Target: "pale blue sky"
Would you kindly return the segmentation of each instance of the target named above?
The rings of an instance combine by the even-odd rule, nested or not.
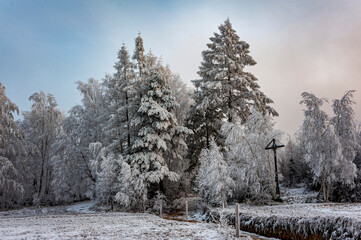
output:
[[[162,56],[164,62],[170,65],[173,72],[179,73],[184,81],[188,83],[195,78],[201,58],[201,51],[205,49],[208,40],[226,18],[230,17],[233,26],[241,38],[251,44],[251,54],[259,64],[248,69],[258,77],[262,90],[275,101],[275,108],[280,112],[280,117],[275,119],[279,128],[293,135],[303,118],[299,104],[301,91],[310,91],[321,97],[333,98],[340,97],[347,89],[357,89],[357,117],[361,120],[361,30],[361,1],[294,1],[290,0],[278,1],[141,1],[49,0],[45,1],[13,0],[0,0],[0,80],[6,86],[8,96],[19,106],[21,111],[29,110],[31,104],[27,99],[32,93],[42,90],[55,96],[60,108],[67,111],[81,100],[74,82],[85,81],[91,77],[100,79],[107,73],[112,73],[117,52],[124,41],[130,51],[134,50],[134,40],[139,30],[142,34],[146,50],[151,49],[155,55]]]

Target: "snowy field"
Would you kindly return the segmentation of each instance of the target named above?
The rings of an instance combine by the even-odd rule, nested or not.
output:
[[[90,202],[63,207],[33,208],[26,208],[19,210],[0,212],[0,239],[234,239],[234,229],[230,227],[221,227],[216,224],[167,220],[151,214],[114,212],[106,212],[96,213],[89,210]],[[242,239],[250,239],[255,238],[243,234]]]

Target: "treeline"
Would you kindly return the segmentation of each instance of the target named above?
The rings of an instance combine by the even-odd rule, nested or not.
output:
[[[0,208],[7,208],[19,205],[56,204],[88,199],[96,199],[102,203],[114,205],[125,209],[142,210],[153,206],[158,199],[172,200],[196,191],[206,203],[220,206],[232,200],[264,202],[274,198],[273,165],[264,148],[272,138],[281,139],[281,132],[274,129],[273,117],[279,115],[271,105],[273,101],[262,92],[255,76],[244,68],[257,64],[250,55],[249,44],[239,39],[228,18],[210,39],[198,72],[200,79],[193,81],[195,90],[188,89],[178,75],[173,74],[168,66],[150,52],[146,54],[140,34],[135,40],[135,49],[131,56],[123,43],[118,53],[118,59],[114,66],[116,73],[106,75],[102,81],[90,79],[86,82],[78,82],[77,86],[82,96],[81,105],[73,106],[66,116],[59,110],[53,95],[42,92],[34,93],[29,99],[32,103],[31,110],[23,112],[23,120],[15,122],[12,114],[19,113],[18,107],[7,98],[4,85],[0,84],[0,137]],[[294,150],[290,150],[294,143],[290,143],[282,165],[284,180],[290,185],[302,179],[305,175],[292,173],[295,164],[307,162],[302,169],[313,182],[323,184],[325,193],[329,192],[330,178],[335,175],[326,169],[348,163],[351,170],[342,170],[340,184],[351,183],[356,176],[349,160],[355,155],[356,147],[345,150],[348,143],[341,143],[341,138],[355,141],[338,129],[337,119],[330,121],[325,117],[319,118],[323,113],[319,108],[323,101],[305,92],[303,102],[308,107],[305,112],[307,121],[303,126],[303,145],[307,151],[294,157]],[[327,139],[327,144],[337,144],[338,150],[320,148],[326,144],[318,141],[322,138]],[[339,165],[332,165],[335,160],[335,152],[341,157]],[[352,107],[347,117],[354,121]],[[350,100],[352,104],[352,91],[345,97]],[[345,125],[351,125],[344,118],[340,117]],[[296,175],[298,180],[292,180]]]

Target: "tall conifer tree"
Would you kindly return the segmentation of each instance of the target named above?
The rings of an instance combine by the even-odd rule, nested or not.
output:
[[[213,136],[218,146],[222,146],[224,141],[220,133],[220,129],[224,120],[231,122],[237,117],[244,123],[249,115],[252,106],[264,115],[269,114],[273,116],[278,116],[278,113],[269,105],[274,102],[262,92],[257,82],[257,78],[251,73],[245,71],[245,67],[252,66],[256,64],[255,60],[249,55],[249,44],[240,40],[228,18],[224,23],[219,26],[219,33],[214,33],[214,36],[210,38],[211,42],[207,44],[208,49],[202,52],[203,60],[198,72],[200,79],[193,81],[197,89],[193,97],[195,102],[190,109],[190,115],[187,122],[194,132],[194,136],[190,137],[198,140],[197,144],[201,147],[205,146],[209,147],[210,139]],[[192,166],[197,166],[197,160],[199,149],[196,145],[191,144],[190,149],[190,156],[193,162]]]

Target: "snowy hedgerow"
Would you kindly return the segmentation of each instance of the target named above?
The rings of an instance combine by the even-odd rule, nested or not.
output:
[[[221,206],[226,206],[227,202],[227,198],[232,196],[232,188],[234,188],[234,182],[229,175],[228,165],[218,147],[212,138],[209,149],[206,148],[202,150],[200,157],[200,167],[196,178],[197,188],[201,198],[206,202],[212,205]]]

